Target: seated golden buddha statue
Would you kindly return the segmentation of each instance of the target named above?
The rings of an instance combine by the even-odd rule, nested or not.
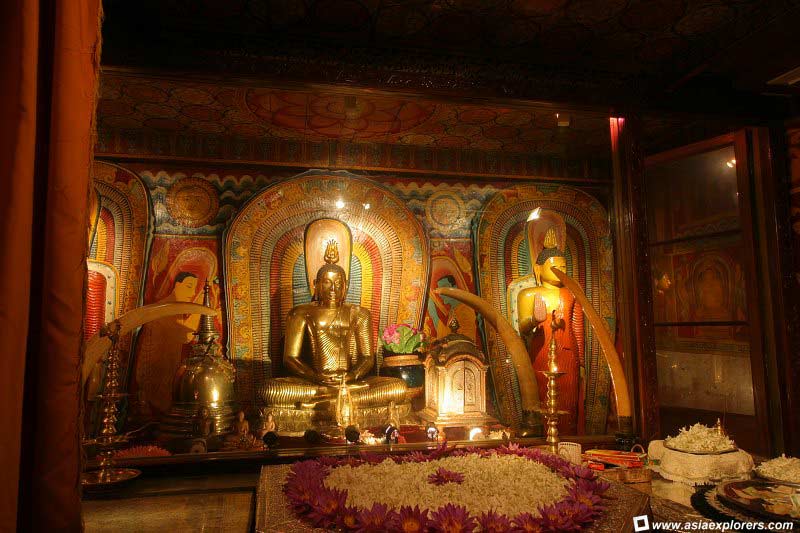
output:
[[[325,253],[325,264],[319,268],[315,279],[312,303],[296,305],[289,313],[286,327],[283,363],[285,369],[292,376],[268,379],[260,391],[260,401],[272,408],[281,427],[296,431],[306,429],[310,426],[339,426],[353,423],[367,425],[384,420],[390,403],[403,404],[407,407],[404,414],[409,413],[407,384],[399,378],[367,376],[374,367],[375,357],[371,340],[371,317],[369,311],[357,305],[345,303],[347,283],[345,270],[338,263],[338,248],[335,241],[329,241]],[[305,346],[311,354],[304,354]]]

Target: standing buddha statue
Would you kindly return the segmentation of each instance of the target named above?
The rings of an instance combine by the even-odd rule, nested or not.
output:
[[[547,388],[547,378],[539,372],[548,370],[548,358],[551,342],[555,339],[556,359],[558,370],[566,373],[559,381],[558,409],[568,412],[560,418],[561,433],[569,435],[582,434],[584,430],[584,410],[585,378],[583,332],[583,312],[580,305],[550,269],[555,268],[566,272],[566,258],[563,250],[566,231],[563,220],[554,213],[548,213],[547,219],[541,221],[534,219],[528,223],[544,224],[544,231],[528,233],[535,239],[544,233],[543,243],[530,247],[539,253],[530,259],[535,261],[533,268],[539,286],[524,289],[518,294],[517,302],[519,313],[519,332],[529,338],[529,352],[537,380],[540,399],[544,404]],[[563,237],[559,244],[558,229]]]
[[[267,379],[260,392],[260,399],[265,405],[298,409],[314,409],[321,404],[333,411],[344,386],[353,408],[387,406],[393,401],[399,403],[407,401],[407,384],[399,378],[367,376],[376,363],[371,341],[371,319],[369,311],[360,306],[345,303],[347,282],[345,270],[340,265],[337,241],[328,241],[324,255],[325,264],[320,267],[315,278],[312,302],[295,306],[288,314],[283,357],[283,367],[291,376]],[[310,357],[303,359],[304,344],[310,349]]]

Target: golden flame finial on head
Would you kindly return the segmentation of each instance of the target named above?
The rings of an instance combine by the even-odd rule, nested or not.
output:
[[[339,262],[339,257],[338,244],[336,240],[331,239],[327,243],[324,255],[324,259],[326,264],[335,264]]]
[[[545,249],[554,248],[558,248],[558,240],[556,234],[555,228],[550,227],[546,232],[544,239],[543,245]]]

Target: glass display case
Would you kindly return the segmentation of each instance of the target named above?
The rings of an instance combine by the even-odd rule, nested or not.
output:
[[[767,442],[763,395],[758,392],[764,381],[764,367],[754,283],[755,269],[750,212],[750,161],[731,135],[648,158],[645,176],[649,257],[657,365],[657,383],[662,435],[676,435],[679,428],[701,422],[711,427],[719,417],[739,445],[749,450],[767,450]]]

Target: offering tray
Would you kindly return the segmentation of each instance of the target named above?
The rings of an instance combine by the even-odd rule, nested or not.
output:
[[[679,451],[666,447],[663,441],[655,440],[649,444],[648,451],[650,463],[648,467],[657,471],[666,479],[692,486],[713,485],[727,479],[741,479],[749,476],[754,466],[752,456],[740,449],[724,453],[702,454]]]
[[[696,455],[720,455],[734,452],[738,451],[737,445],[727,449],[716,451],[692,451],[679,448],[669,445],[665,440],[663,446],[668,449],[674,451]]]
[[[726,504],[772,521],[793,521],[800,525],[800,516],[792,517],[789,511],[792,507],[792,499],[800,497],[800,488],[782,483],[776,483],[758,480],[740,480],[726,482],[719,485],[716,490],[717,498]],[[786,513],[781,512],[782,508]]]
[[[753,469],[753,473],[755,477],[765,481],[791,486],[800,487],[800,482],[794,482],[772,477],[763,474],[759,472],[758,468]]]

